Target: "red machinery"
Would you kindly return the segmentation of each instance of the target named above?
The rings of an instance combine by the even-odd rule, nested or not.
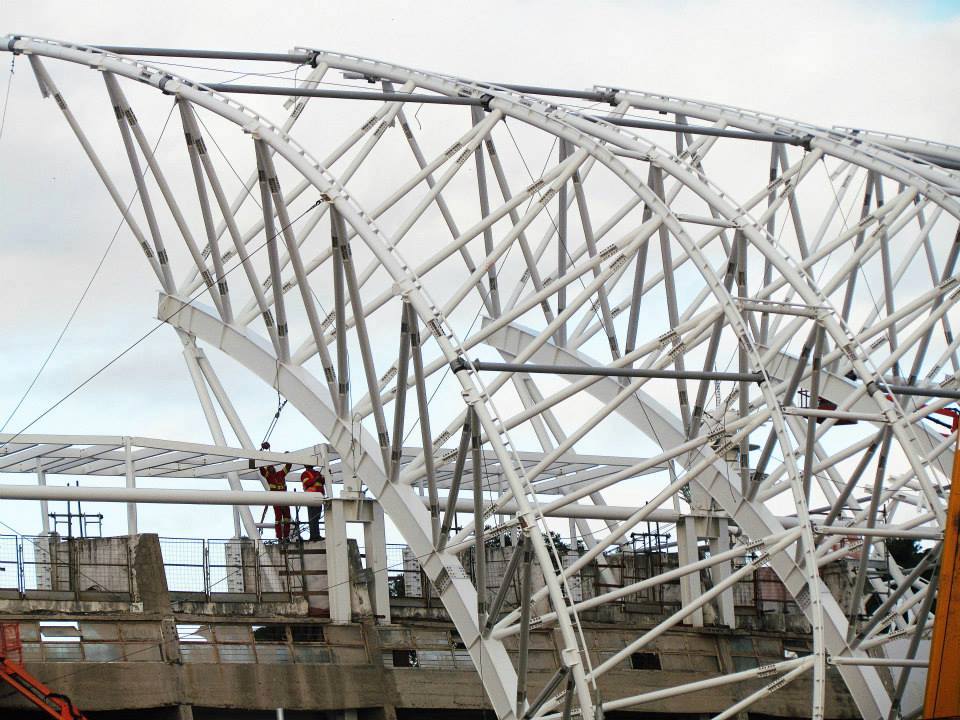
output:
[[[79,711],[65,695],[56,693],[28,673],[22,665],[22,648],[18,624],[0,624],[0,679],[8,684],[29,701],[52,717],[61,720],[87,720],[85,715]]]
[[[960,717],[960,623],[960,494],[957,490],[960,479],[960,435],[955,451],[938,585],[937,601],[922,718],[931,720],[950,719]],[[960,413],[953,411],[953,430],[960,424]]]

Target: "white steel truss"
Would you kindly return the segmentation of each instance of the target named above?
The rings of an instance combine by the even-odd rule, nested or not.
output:
[[[828,663],[836,666],[865,719],[900,715],[903,686],[884,683],[885,664],[919,668],[916,641],[907,657],[885,654],[904,635],[919,639],[928,625],[933,589],[920,577],[936,563],[956,432],[936,414],[957,399],[960,226],[960,149],[910,138],[819,127],[722,105],[603,87],[581,92],[474,82],[322,50],[298,49],[285,57],[312,68],[296,90],[275,85],[252,90],[289,97],[287,121],[276,125],[231,97],[237,86],[208,86],[128,55],[38,38],[10,36],[6,49],[28,57],[43,93],[52,96],[141,248],[161,293],[156,316],[177,333],[214,445],[126,438],[1,436],[0,470],[126,476],[227,477],[230,491],[117,490],[112,499],[137,502],[218,501],[241,506],[255,504],[241,485],[259,462],[327,463],[338,478],[362,481],[400,531],[443,601],[480,673],[489,700],[499,718],[591,717],[682,693],[777,676],[717,717],[738,714],[789,682],[807,683],[811,718],[824,717]],[[772,568],[808,619],[812,653],[762,669],[629,697],[605,697],[603,677],[678,623],[702,624],[708,606],[727,624],[735,624],[732,587],[761,568]],[[640,583],[644,587],[680,581],[681,607],[611,657],[596,657],[582,640],[578,612],[619,601],[639,585],[575,602],[568,582],[648,519],[676,522],[680,567]],[[317,447],[284,455],[258,452],[205,350],[230,357],[294,406],[319,435]],[[117,121],[120,143],[97,151],[73,109],[66,64],[93,67],[106,81],[102,105]],[[524,580],[520,607],[501,614],[501,598],[487,597],[483,565],[486,545],[507,536],[524,542],[511,567]],[[153,153],[134,108],[159,92],[175,103],[185,139],[176,156]],[[553,681],[537,697],[529,696],[526,655],[530,627],[555,626],[560,658]],[[571,564],[562,564],[553,538],[558,518],[569,519],[586,550]],[[240,193],[231,198],[213,150],[218,137],[247,176]],[[822,577],[822,567],[835,561],[851,566],[853,597],[837,597]],[[922,563],[903,568],[886,548],[904,539],[929,545]],[[128,209],[114,177],[101,157],[125,162],[139,198]],[[51,489],[3,486],[2,497],[59,498]],[[333,71],[364,84],[353,91],[324,88]],[[478,559],[476,585],[465,574],[460,555],[472,549]],[[369,116],[337,112],[353,101],[373,104]],[[454,530],[450,514],[471,513],[471,521]],[[609,104],[607,112],[574,104],[582,99]],[[254,524],[247,508],[238,514],[249,534]],[[534,590],[530,579],[534,560],[543,579]],[[886,561],[883,581],[870,569]],[[316,111],[309,128],[296,121]]]

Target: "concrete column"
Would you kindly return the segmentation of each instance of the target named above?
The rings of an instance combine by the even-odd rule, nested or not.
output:
[[[384,512],[379,503],[371,501],[364,501],[369,505],[373,515],[370,520],[364,523],[364,540],[366,559],[366,566],[373,578],[373,588],[372,597],[375,615],[382,617],[381,623],[391,624],[391,619],[388,576],[388,567],[385,537]]]
[[[348,624],[351,620],[351,600],[347,536],[344,501],[340,499],[330,499],[325,502],[326,528],[326,549],[328,592],[331,620],[336,624]]]
[[[681,567],[697,562],[699,558],[697,544],[698,538],[695,518],[688,516],[680,519],[677,525],[678,558]],[[689,573],[680,579],[681,601],[685,606],[701,596],[703,591],[699,573]],[[698,608],[682,622],[686,624],[701,628],[704,624],[704,617],[702,608]]]
[[[712,519],[710,523],[710,529],[709,548],[712,556],[731,549],[726,519]],[[735,610],[735,601],[733,588],[721,593],[717,600],[719,612],[719,622],[733,629],[736,629]],[[731,574],[731,563],[728,561],[711,567],[711,575],[714,585],[719,584]]]

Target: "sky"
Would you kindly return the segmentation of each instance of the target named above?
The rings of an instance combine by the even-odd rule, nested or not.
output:
[[[600,84],[716,101],[816,123],[877,129],[960,144],[960,111],[954,70],[960,63],[960,2],[567,2],[355,2],[347,4],[291,2],[271,7],[255,2],[206,3],[170,1],[149,9],[126,2],[23,2],[0,0],[0,31],[97,44],[284,51],[298,45],[336,50],[461,76],[498,81],[582,88]],[[117,215],[106,200],[78,195],[95,178],[51,105],[42,104],[26,64],[20,62],[13,77],[0,150],[7,200],[0,200],[6,219],[0,232],[5,279],[0,297],[10,311],[4,319],[7,341],[0,350],[0,423],[8,416],[59,331],[116,227]],[[175,339],[159,332],[35,425],[30,431],[168,436],[208,440],[184,368],[163,361]],[[104,270],[47,370],[6,429],[13,432],[30,423],[84,378],[152,326],[156,297],[145,293],[118,304],[115,296],[149,278],[135,248],[125,241],[108,254]],[[141,525],[170,534],[197,534],[195,518],[154,507],[143,509]],[[239,404],[266,428],[276,400],[260,387],[242,386]],[[24,503],[0,502],[0,521],[21,532],[36,532],[39,523]],[[207,536],[225,536],[233,530],[227,513],[207,512]],[[108,531],[122,531],[122,509],[106,508]],[[240,384],[241,373],[227,369],[226,375]],[[36,233],[41,218],[52,232]],[[164,386],[163,399],[149,391]],[[152,117],[155,134],[163,117]]]

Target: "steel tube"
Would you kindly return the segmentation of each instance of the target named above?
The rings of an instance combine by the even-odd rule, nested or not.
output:
[[[302,64],[312,61],[313,53],[307,52],[291,52],[281,53],[213,50],[147,47],[110,45],[93,45],[98,49],[106,52],[124,55],[132,55],[156,57],[192,58],[201,59],[246,60],[253,61],[286,62]]]
[[[0,500],[38,500],[138,503],[155,504],[241,505],[252,506],[270,505],[291,506],[317,506],[322,504],[324,497],[318,493],[301,493],[269,491],[223,490],[179,490],[151,488],[60,486],[0,485]]]
[[[825,521],[825,525],[830,526],[833,522],[843,510],[849,497],[852,493],[875,453],[879,447],[881,438],[885,433],[882,429],[876,436],[867,449],[861,458],[845,486],[831,507]]]
[[[458,498],[466,457],[469,450],[471,431],[469,422],[464,424],[457,453],[453,475],[448,493],[446,506],[441,527],[440,535],[437,545],[438,550],[443,550],[449,538],[450,531],[458,506]],[[464,510],[468,509],[464,501]]]
[[[511,586],[518,567],[523,556],[523,551],[525,544],[523,535],[520,534],[519,539],[509,560],[496,594],[489,607],[485,624],[482,629],[483,635],[489,635],[498,616]]]
[[[572,375],[674,379],[683,379],[717,381],[733,381],[760,382],[764,379],[761,373],[683,371],[622,367],[590,367],[559,365],[550,365],[526,363],[510,363],[479,361],[473,361],[472,366],[479,371],[506,372],[519,372],[535,374]]]
[[[892,700],[892,706],[898,710],[911,673],[911,669],[908,665],[899,675]],[[915,625],[925,629],[927,619],[936,594],[928,591],[924,596],[923,601],[915,618]],[[916,658],[922,637],[924,633],[918,630],[911,637],[907,652],[907,658]],[[939,565],[932,572],[930,579],[930,588],[938,584]],[[862,642],[861,649],[866,644]]]
[[[942,541],[928,551],[909,574],[873,613],[859,630],[859,635],[849,644],[852,649],[857,649],[869,637],[876,626],[883,622],[902,596],[908,592],[927,569],[932,565],[935,569],[934,576],[939,572],[939,562],[942,545]],[[933,586],[928,584],[926,590],[929,594],[933,590]]]
[[[927,397],[949,399],[960,400],[960,390],[953,390],[937,387],[922,387],[899,385],[886,385],[883,389],[888,389],[892,394],[897,395]]]
[[[141,248],[162,286],[164,283],[164,274],[157,257],[130,211],[130,204],[125,202],[66,101],[55,84],[38,56],[29,54],[28,58],[41,90],[43,98],[52,95],[71,129],[84,151]]]
[[[323,333],[324,329],[316,308],[316,297],[311,289],[300,252],[300,248],[292,227],[293,223],[289,215],[274,163],[268,148],[258,139],[255,143],[259,150],[263,168],[267,174],[267,186],[271,195],[282,235],[287,248],[288,261],[292,267],[312,336],[316,345],[331,398],[336,397],[337,389],[336,379],[332,361]]]
[[[627,337],[624,351],[627,356],[635,350],[639,327],[639,314],[643,296],[649,242],[644,242],[637,250],[633,285],[630,302],[627,329]],[[652,210],[649,203],[645,203],[641,220],[641,227],[650,221],[653,215]],[[652,186],[654,173],[652,164],[648,172],[647,184]]]
[[[828,664],[838,665],[855,665],[889,667],[917,667],[926,668],[930,664],[925,660],[898,658],[851,657],[832,657],[828,659]]]
[[[813,408],[807,408],[791,406],[786,406],[782,408],[783,415],[838,420],[848,420],[856,422],[861,421],[876,423],[889,423],[887,417],[879,413],[865,413]]]
[[[747,248],[746,239],[742,232],[735,232],[731,253],[737,257],[736,277],[739,296],[748,297],[747,264]],[[749,493],[750,477],[749,456],[750,448],[749,435],[745,434],[741,439],[739,446],[738,460],[741,483],[741,494],[745,496]],[[747,382],[742,380],[738,385],[738,410],[741,417],[746,417],[749,413],[749,387]],[[738,344],[738,369],[740,373],[747,374],[749,369],[748,351],[745,340],[741,340]],[[812,438],[809,430],[807,439],[809,446],[804,471],[806,475],[811,464],[812,454]],[[701,380],[700,391],[704,389],[705,383]]]
[[[464,106],[484,106],[487,101],[478,97],[456,97],[418,93],[386,92],[378,91],[327,90],[316,88],[288,88],[277,86],[249,85],[241,85],[218,83],[202,83],[203,87],[219,93],[229,93],[327,98],[331,99],[364,100],[380,102],[411,102],[417,104],[438,104]]]
[[[461,97],[416,93],[340,90],[327,90],[316,88],[287,88],[276,86],[215,83],[202,83],[203,87],[221,93],[316,97],[333,99],[362,100],[384,102],[410,102],[418,104],[435,104],[485,107],[488,100],[482,97]],[[582,115],[586,120],[633,128],[675,133],[679,131],[690,134],[804,146],[809,143],[809,138],[788,136],[783,134],[733,130],[707,126],[673,123],[603,115]],[[532,94],[551,94],[567,97],[581,97],[576,91],[567,90],[547,93],[539,91]],[[509,89],[515,89],[531,86],[500,86]]]
[[[390,446],[385,417],[380,398],[378,381],[374,364],[374,358],[366,323],[366,316],[362,302],[351,250],[342,216],[335,212],[330,219],[338,225],[338,231],[341,236],[339,248],[347,292],[353,312],[354,324],[360,348],[361,359],[369,396],[371,401],[379,445],[381,450],[384,470],[388,470],[390,466]],[[346,328],[338,323],[338,337],[346,334]],[[411,336],[415,360],[419,351]]]
[[[784,675],[774,680],[767,685],[754,692],[719,714],[713,717],[712,720],[726,720],[739,714],[751,705],[787,685],[813,666],[815,661],[810,656],[804,659],[804,663],[796,667]]]
[[[815,329],[814,351],[812,357],[809,406],[812,410],[820,407],[820,387],[822,376],[821,372],[825,334],[822,325],[816,324]],[[812,468],[814,460],[814,452],[816,444],[817,416],[809,413],[807,416],[802,484],[803,493],[805,500],[809,506],[812,477]]]
[[[471,407],[471,456],[473,483],[473,501],[475,545],[475,583],[477,594],[477,626],[483,628],[487,623],[486,601],[487,591],[486,582],[485,531],[483,509],[483,486],[481,452],[481,428],[475,412]],[[433,517],[434,500],[431,496],[431,514]],[[429,460],[431,453],[427,453],[425,457]]]
[[[700,560],[606,592],[576,603],[564,610],[569,614],[583,612],[619,600],[632,594],[638,593],[647,589],[669,584],[687,575],[711,568],[718,564],[740,557],[754,551],[760,551],[784,533],[751,542]],[[536,618],[537,627],[544,627],[556,620],[558,613],[554,610],[541,615]],[[501,638],[517,633],[517,624],[500,629],[495,636]]]
[[[791,669],[806,662],[806,658],[796,658],[776,663],[770,666],[763,666],[720,676],[644,693],[603,703],[603,709],[607,711],[618,710],[668,698],[754,679],[763,676],[772,669],[777,672]]]
[[[285,363],[290,361],[290,351],[283,285],[279,260],[278,237],[274,222],[273,202],[267,180],[267,172],[263,156],[266,151],[261,140],[254,140],[254,146],[258,171],[258,181],[261,197],[261,205],[264,221],[265,242],[267,249],[273,304],[276,315],[276,324],[279,343],[279,361]]]
[[[527,688],[527,673],[529,642],[529,628],[531,596],[533,549],[531,543],[525,540],[523,547],[523,555],[521,579],[520,618],[520,632],[517,668],[516,705],[516,717],[522,717],[526,706]]]
[[[567,220],[568,200],[567,183],[566,178],[558,190],[558,218],[556,223],[557,245],[557,278],[562,277],[566,274],[567,264]],[[565,310],[567,302],[567,285],[562,285],[558,288],[556,302],[557,314],[561,315]],[[566,345],[567,339],[567,331],[565,320],[560,325],[555,337],[557,344],[562,347]],[[569,145],[562,137],[559,141],[559,164],[563,164],[569,154]]]
[[[681,606],[677,611],[621,650],[594,667],[589,674],[590,679],[595,679],[613,668],[632,654],[638,651],[698,609],[702,607],[725,590],[732,587],[743,578],[753,573],[772,557],[800,539],[803,530],[797,529],[789,532],[778,541],[770,546],[756,558],[728,576],[685,606]]]
[[[809,142],[808,138],[800,138],[774,133],[764,133],[747,131],[727,130],[721,128],[626,118],[584,115],[587,120],[600,121],[615,125],[643,129],[673,132],[681,131],[690,134],[788,144],[800,146],[805,146]]]
[[[847,639],[851,642],[856,632],[856,620],[860,613],[863,590],[867,580],[872,539],[872,532],[876,523],[876,517],[879,507],[879,502],[883,487],[883,483],[892,436],[889,426],[884,428],[867,517],[867,527],[863,529],[863,546],[860,552],[860,559],[849,606],[850,620]]]
[[[419,317],[411,304],[405,302],[404,309],[407,314],[411,356],[413,362],[419,421],[426,473],[433,544],[435,548],[439,541],[441,523],[436,478],[434,468],[434,452],[429,410],[429,399],[426,388],[421,347],[421,336],[419,330]],[[370,392],[375,411],[380,397],[374,397],[375,387],[371,387]]]
[[[943,540],[943,531],[902,529],[886,527],[860,527],[826,526],[815,524],[813,529],[815,534],[830,536],[878,537],[895,538],[910,538],[918,540]]]
[[[233,314],[228,295],[229,288],[222,256],[219,246],[220,235],[217,234],[200,158],[191,135],[190,124],[185,113],[185,105],[178,100],[177,105],[180,112],[190,163],[208,246],[213,263],[218,289],[225,314],[223,319],[228,323],[233,323]],[[196,269],[205,283],[208,279],[209,271],[204,262],[197,262]]]
[[[481,217],[485,218],[490,215],[490,203],[482,144],[478,143],[474,152],[474,157],[478,188],[478,194]],[[491,308],[494,316],[502,315],[498,289],[497,268],[493,263],[488,270],[488,283]],[[484,230],[483,234],[484,240],[484,250],[487,255],[493,254],[494,245],[492,228],[488,226]],[[474,125],[480,125],[483,120],[483,112],[474,106],[471,110]]]
[[[393,437],[391,453],[390,476],[390,483],[395,483],[399,480],[400,465],[402,458],[402,448],[406,403],[406,391],[407,387],[406,378],[409,364],[410,346],[410,326],[408,320],[407,301],[403,300],[401,307],[400,338],[397,365],[397,390],[395,398],[393,424]]]
[[[349,394],[350,386],[348,349],[347,342],[346,295],[344,272],[340,244],[347,241],[346,232],[342,231],[337,209],[331,205],[330,216],[330,227],[333,262],[333,279],[335,302],[335,321],[338,389],[337,406],[339,417],[347,422],[350,414],[350,400]]]
[[[195,153],[200,162],[214,196],[247,279],[275,351],[279,357],[281,345],[277,327],[272,312],[269,307],[262,287],[252,263],[221,182],[207,150],[205,142],[201,136],[195,113],[188,101],[180,100],[179,105],[188,153]]]

